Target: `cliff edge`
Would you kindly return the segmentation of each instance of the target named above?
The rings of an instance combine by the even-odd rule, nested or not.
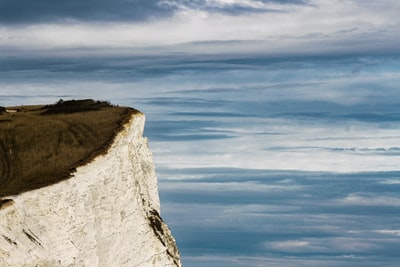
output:
[[[106,150],[80,165],[67,178],[13,195],[3,195],[0,201],[0,267],[17,266],[105,266],[134,266],[138,267],[157,266],[181,266],[179,251],[169,229],[160,216],[160,204],[158,194],[157,180],[151,153],[148,148],[147,139],[142,136],[146,116],[139,112],[131,112]]]

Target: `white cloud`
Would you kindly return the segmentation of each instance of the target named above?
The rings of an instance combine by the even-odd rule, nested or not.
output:
[[[400,179],[386,179],[380,182],[381,184],[394,185],[399,185],[400,183]]]
[[[383,229],[381,230],[375,230],[374,232],[381,234],[388,235],[400,236],[400,230],[393,230],[387,229]]]
[[[272,242],[271,245],[274,249],[286,251],[289,250],[294,250],[303,249],[307,247],[310,247],[311,243],[307,241],[295,240],[290,240],[288,241]]]
[[[380,196],[374,196],[364,195],[355,193],[349,195],[345,198],[339,201],[339,203],[342,203],[348,205],[352,205],[371,206],[390,206],[399,207],[400,205],[400,198],[396,197]]]
[[[289,252],[303,252],[328,253],[333,251],[341,253],[358,253],[367,252],[378,248],[379,246],[375,244],[376,240],[365,238],[339,237],[335,237],[331,238],[323,238],[319,239],[313,238],[309,238],[297,240],[289,240],[273,242],[268,242],[264,243],[266,249],[273,249],[278,251]]]
[[[355,1],[338,1],[316,0],[310,5],[299,5],[286,7],[285,12],[249,13],[234,16],[222,13],[213,13],[188,7],[180,9],[175,16],[156,21],[128,23],[85,23],[43,24],[23,26],[0,26],[0,46],[19,49],[59,49],[84,47],[118,49],[126,48],[133,49],[146,49],[150,47],[167,52],[179,51],[188,52],[261,52],[268,53],[281,52],[285,53],[325,51],[359,51],[365,49],[398,49],[393,45],[398,41],[400,21],[396,11],[400,9],[400,3],[395,1],[382,1],[378,4],[367,3]],[[220,1],[209,1],[209,5],[223,6],[237,4],[257,8],[275,5],[257,1]],[[228,43],[217,43],[221,41]]]
[[[158,166],[166,166],[178,168],[193,167],[229,167],[263,169],[346,172],[384,171],[397,170],[399,157],[394,155],[388,156],[384,153],[376,153],[376,146],[386,149],[397,145],[400,139],[395,129],[377,129],[367,124],[352,122],[347,125],[343,123],[339,125],[318,125],[306,124],[302,125],[290,120],[260,120],[257,124],[255,120],[246,133],[237,131],[238,138],[218,140],[206,140],[194,142],[163,142],[151,141],[151,146],[154,152]],[[260,132],[271,132],[282,133],[277,135],[259,135]],[[234,128],[225,128],[230,131],[235,132]]]
[[[357,253],[370,251],[370,250],[378,248],[379,247],[375,244],[375,240],[371,240],[367,238],[358,238],[343,237],[339,238],[333,238],[329,239],[328,243],[331,248],[336,251],[340,251],[350,253]]]
[[[197,182],[185,183],[186,182],[180,183],[175,182],[173,183],[167,183],[163,185],[163,190],[171,190],[177,187],[181,190],[188,191],[192,190],[196,187],[196,191],[217,192],[253,192],[283,192],[300,190],[303,188],[298,185],[286,185],[266,184],[262,184],[254,182],[226,182],[222,183],[218,182],[211,182],[207,183],[203,182],[195,183]]]

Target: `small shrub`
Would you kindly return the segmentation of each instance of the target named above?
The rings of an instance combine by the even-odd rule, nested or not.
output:
[[[41,113],[45,115],[54,114],[67,114],[81,112],[92,111],[99,110],[103,108],[112,107],[112,106],[109,102],[101,101],[95,101],[91,99],[79,100],[73,100],[65,101],[61,99],[58,102],[52,105],[47,105],[43,107],[43,112]]]

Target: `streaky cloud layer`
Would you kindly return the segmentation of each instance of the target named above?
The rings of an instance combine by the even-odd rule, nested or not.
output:
[[[136,21],[141,21],[151,18],[155,18],[159,19],[163,17],[171,14],[173,10],[162,4],[162,1],[156,0],[72,0],[65,1],[37,0],[33,2],[28,0],[5,0],[0,3],[0,23],[5,24],[55,23],[61,23],[69,21],[123,21],[127,20]]]
[[[396,251],[399,247],[398,208],[397,187],[379,184],[382,179],[392,179],[399,176],[399,172],[383,172],[336,174],[332,173],[218,168],[203,168],[201,169],[161,169],[160,185],[163,190],[161,198],[167,203],[170,223],[182,231],[177,237],[184,247],[184,253],[190,255],[187,259],[192,263],[201,262],[205,265],[209,261],[222,266],[234,258],[230,266],[257,266],[257,259],[265,264],[284,266],[307,266],[318,262],[318,266],[374,266],[382,264],[394,267],[398,258]],[[223,255],[231,255],[223,261]],[[210,251],[219,251],[215,255]]]
[[[209,56],[205,55],[123,56],[81,57],[22,55],[13,58],[4,56],[0,62],[0,106],[56,102],[60,98],[97,98],[111,101],[116,104],[134,106],[146,114],[147,120],[145,132],[157,166],[163,217],[172,228],[181,251],[184,264],[192,266],[338,266],[347,267],[384,266],[397,267],[399,260],[400,177],[398,165],[400,156],[399,113],[399,57],[395,55],[362,55],[323,56]]]
[[[118,1],[78,1],[65,1],[59,6],[51,1],[23,1],[9,2],[3,3],[0,25],[0,49],[10,54],[22,51],[30,53],[59,53],[80,54],[84,53],[101,54],[165,54],[188,53],[206,54],[225,53],[261,53],[273,55],[280,54],[297,55],[301,54],[380,53],[398,53],[400,21],[396,11],[400,8],[400,2],[388,0],[378,2],[350,0],[344,2],[320,0],[306,1],[253,1],[249,0],[231,1]]]
[[[7,1],[0,2],[0,23],[11,24],[44,23],[72,21],[93,21],[97,22],[106,21],[145,21],[149,19],[162,19],[175,13],[181,10],[200,10],[218,13],[225,13],[233,15],[245,13],[276,11],[280,11],[284,12],[290,5],[303,5],[307,1],[299,0],[264,0],[260,1],[248,0],[214,0],[210,1],[200,0],[135,0],[71,0],[65,1],[37,0],[34,2],[27,0],[19,0]]]

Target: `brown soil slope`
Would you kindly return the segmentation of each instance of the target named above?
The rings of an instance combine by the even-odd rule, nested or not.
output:
[[[90,100],[60,101],[53,105],[41,106],[25,106],[0,109],[0,197],[17,194],[55,183],[68,178],[78,165],[83,165],[108,150],[116,135],[133,114],[139,112],[131,108],[110,106],[110,103]]]

